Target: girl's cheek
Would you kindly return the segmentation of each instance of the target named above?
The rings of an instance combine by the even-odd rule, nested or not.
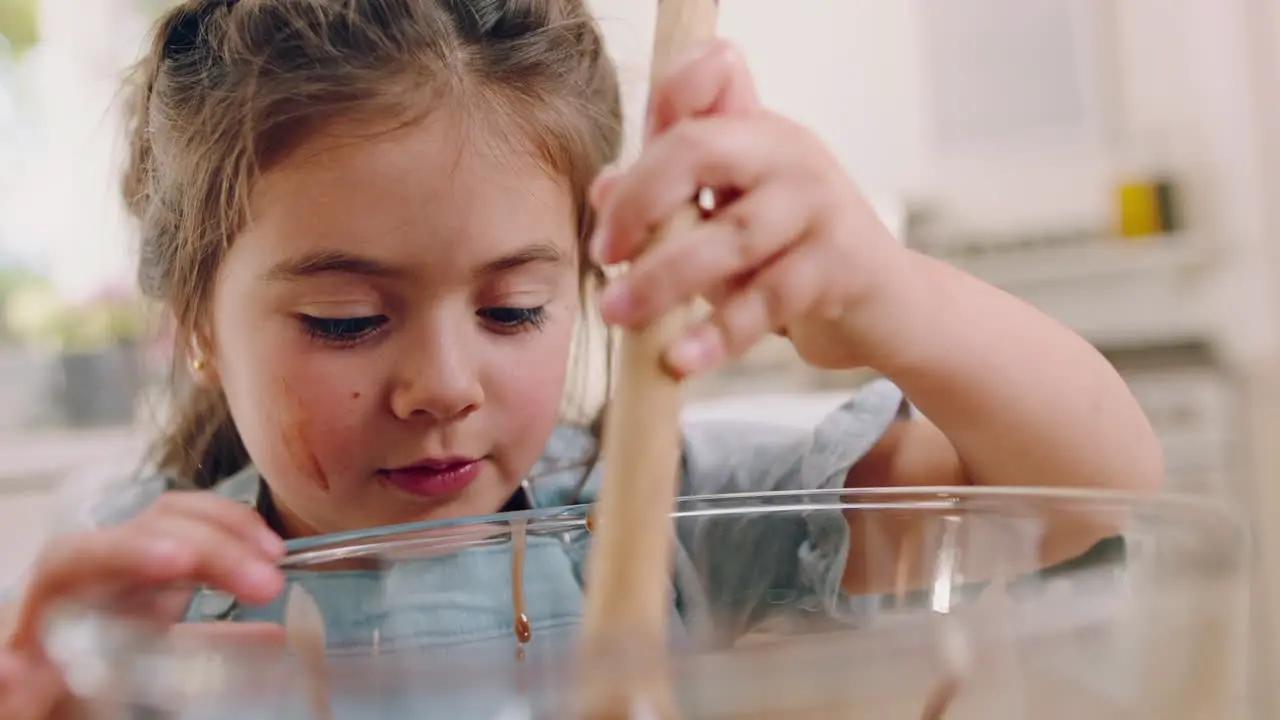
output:
[[[322,423],[325,416],[308,411],[296,389],[288,379],[282,378],[280,382],[280,393],[282,409],[280,428],[280,444],[290,463],[306,479],[326,493],[330,486],[328,478],[314,449],[317,445],[314,435],[318,417]]]
[[[366,393],[359,389],[326,390],[304,395],[297,386],[297,380],[280,380],[281,413],[279,419],[280,446],[289,462],[306,481],[325,492],[331,491],[331,476],[342,475],[340,464],[343,460],[359,456],[348,451],[359,442],[358,418],[365,416],[360,406]]]
[[[493,379],[501,384],[502,392],[493,394],[506,399],[501,410],[507,417],[503,423],[509,431],[519,432],[521,428],[540,428],[553,426],[557,419],[561,401],[564,396],[567,371],[569,337],[567,336],[558,342],[549,342],[530,357],[523,358],[521,363],[522,371],[518,373],[505,373]]]

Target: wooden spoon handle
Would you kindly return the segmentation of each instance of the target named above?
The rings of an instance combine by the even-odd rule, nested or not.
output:
[[[651,84],[661,79],[683,55],[698,45],[715,37],[719,5],[719,0],[658,0],[658,8],[653,60],[651,66]]]
[[[642,329],[623,332],[620,339],[616,388],[605,423],[602,452],[605,481],[597,503],[596,530],[587,571],[587,595],[583,633],[587,647],[616,640],[622,628],[631,639],[647,644],[665,642],[670,600],[672,533],[670,515],[674,505],[680,458],[680,384],[666,370],[661,356],[680,332],[688,328],[688,310],[673,311]],[[653,66],[654,81],[663,76],[682,53],[714,36],[718,0],[659,0]],[[650,242],[650,246],[700,220],[692,197],[688,208],[668,221]]]
[[[676,495],[681,450],[679,381],[668,373],[662,355],[679,333],[688,327],[688,308],[669,313],[644,328],[621,333],[616,391],[605,423],[602,452],[605,481],[597,503],[593,543],[586,571],[586,599],[582,640],[583,675],[578,716],[599,720],[630,717],[640,702],[649,717],[672,719],[678,716],[665,665],[671,590],[673,535],[670,517]],[[653,67],[654,80],[664,75],[680,55],[696,44],[714,36],[718,0],[659,0]],[[653,237],[650,246],[700,220],[693,197],[688,207],[669,220]]]
[[[602,451],[605,481],[597,503],[596,528],[587,570],[582,648],[585,671],[579,700],[585,704],[578,716],[600,720],[630,717],[640,702],[649,717],[672,719],[678,716],[665,665],[670,612],[673,535],[670,516],[674,506],[681,453],[679,381],[670,375],[663,361],[664,352],[689,323],[689,309],[679,309],[640,329],[621,333],[615,394],[605,423]],[[659,0],[653,68],[654,80],[663,76],[677,59],[692,46],[714,36],[718,0]],[[650,246],[700,220],[693,197],[688,207],[671,218],[651,239]]]

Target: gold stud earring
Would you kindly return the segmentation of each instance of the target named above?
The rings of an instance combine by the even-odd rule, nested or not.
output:
[[[206,367],[206,361],[202,358],[196,358],[191,361],[191,367],[193,371],[198,373],[203,372]]]

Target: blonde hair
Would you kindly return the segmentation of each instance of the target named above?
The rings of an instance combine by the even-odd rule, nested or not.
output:
[[[326,123],[355,116],[387,119],[400,125],[416,122],[444,103],[466,103],[466,109],[484,107],[497,127],[516,137],[547,170],[567,179],[578,201],[579,235],[583,251],[594,221],[586,196],[591,179],[620,153],[622,119],[616,70],[605,52],[602,35],[583,0],[190,0],[168,11],[158,24],[148,55],[136,66],[131,85],[130,161],[123,180],[126,204],[143,229],[139,279],[143,292],[169,306],[177,325],[173,383],[175,420],[154,448],[157,468],[197,487],[208,487],[250,462],[220,390],[195,386],[177,366],[192,336],[204,329],[216,271],[247,216],[249,195],[258,174],[278,162]],[[583,293],[601,272],[581,255]]]

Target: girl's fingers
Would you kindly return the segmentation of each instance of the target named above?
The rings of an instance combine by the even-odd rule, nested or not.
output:
[[[589,203],[598,210],[608,203],[617,180],[620,175],[620,171],[610,168],[602,171],[593,182],[589,191]]]
[[[229,534],[254,544],[266,558],[274,561],[283,557],[285,553],[285,542],[270,528],[259,513],[247,505],[207,493],[191,492],[171,492],[161,496],[145,514],[143,518],[166,516],[183,516],[223,528]]]
[[[773,116],[759,113],[748,116],[721,116],[687,120],[655,139],[629,170],[617,179],[602,210],[597,235],[592,242],[593,255],[606,264],[632,259],[647,243],[652,234],[669,218],[695,198],[701,188],[732,189],[745,195],[757,189],[767,179],[772,181],[797,163],[796,154],[805,152],[785,130],[783,121]],[[787,178],[787,182],[808,185],[795,178]]]
[[[16,648],[37,647],[46,609],[60,600],[102,595],[134,588],[154,587],[161,590],[168,584],[183,581],[206,583],[251,603],[268,602],[283,588],[283,575],[259,548],[215,525],[179,516],[156,516],[139,523],[60,538],[51,544],[37,563],[18,607],[11,643]]]
[[[158,587],[144,587],[121,591],[109,598],[112,611],[124,616],[143,619],[147,621],[171,624],[183,621],[190,609],[198,588],[195,583],[185,583],[181,581]]]
[[[195,562],[190,571],[189,579],[205,583],[232,594],[248,604],[260,604],[270,602],[283,590],[284,576],[275,563],[275,558],[269,557],[254,543],[215,524],[174,514],[151,518],[144,527],[145,532],[156,537],[162,537],[188,548],[195,555]]]
[[[703,222],[647,251],[635,260],[628,272],[611,283],[602,297],[601,312],[605,322],[642,327],[676,305],[700,296],[715,303],[724,288],[756,274],[770,261],[806,233],[810,212],[805,197],[796,193],[793,185],[776,183],[767,185],[720,210],[714,218]]]
[[[93,588],[115,588],[136,585],[154,585],[178,580],[189,574],[198,561],[195,552],[172,540],[145,535],[125,526],[60,537],[49,544],[37,561],[16,611],[11,642],[17,648],[36,647],[45,611],[50,604],[64,598],[78,596]]]
[[[197,645],[212,643],[223,646],[232,645],[239,647],[257,647],[271,649],[283,647],[285,643],[285,631],[282,625],[271,623],[208,622],[210,623],[177,623],[170,631],[171,638],[180,643],[191,643]]]
[[[733,45],[722,39],[717,39],[700,48],[679,64],[656,83],[651,94],[646,121],[645,140],[661,134],[680,121],[695,117],[749,113],[761,109],[754,82],[742,53]]]
[[[820,258],[812,256],[812,248],[800,245],[764,268],[750,284],[726,298],[705,321],[696,326],[674,344],[664,357],[668,366],[680,376],[687,376],[711,370],[729,358],[742,354],[758,341],[802,315],[818,298],[821,274],[827,271]]]
[[[41,653],[21,653],[10,651],[0,651],[0,718],[7,720],[48,720],[52,717],[80,717],[77,713],[59,714],[65,709],[70,711],[75,702],[58,668]],[[220,647],[259,648],[270,650],[285,647],[284,627],[268,623],[194,623],[175,625],[170,632],[176,643],[190,643],[198,647],[212,643]]]
[[[0,650],[0,718],[49,718],[68,697],[56,670],[44,656],[41,639],[48,613],[63,601],[107,602],[122,612],[162,612],[167,620],[179,619],[189,601],[191,585],[204,584],[226,591],[249,603],[267,603],[283,589],[283,575],[275,563],[285,554],[283,543],[249,507],[204,493],[167,493],[139,517],[126,524],[58,538],[48,545],[34,565],[21,597],[14,608],[5,650]],[[280,632],[256,625],[225,632],[244,640],[273,642]]]
[[[67,688],[57,668],[39,655],[32,655],[0,650],[0,718],[7,720],[46,720],[57,715],[57,710],[71,702]]]

